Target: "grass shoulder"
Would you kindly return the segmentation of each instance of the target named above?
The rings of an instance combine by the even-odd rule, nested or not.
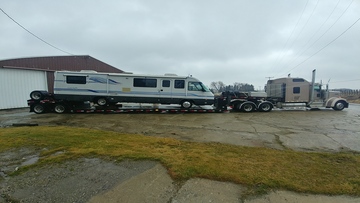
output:
[[[159,161],[167,168],[170,175],[176,180],[181,181],[196,177],[222,181],[228,181],[254,188],[255,192],[271,189],[283,189],[298,192],[338,195],[343,194],[360,196],[360,155],[353,153],[330,153],[300,152],[288,150],[284,151],[264,148],[246,147],[215,143],[201,143],[187,142],[174,139],[131,134],[122,134],[114,132],[81,128],[61,127],[42,127],[3,128],[0,132],[0,152],[15,148],[30,147],[49,149],[40,154],[39,164],[59,163],[65,160],[83,157],[99,157],[120,160],[127,159],[140,160],[147,159]],[[50,156],[58,152],[58,156]]]

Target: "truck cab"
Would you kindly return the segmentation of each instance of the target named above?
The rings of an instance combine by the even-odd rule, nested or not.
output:
[[[271,100],[278,108],[289,107],[307,107],[313,109],[323,107],[328,108],[332,108],[335,110],[343,110],[344,108],[348,108],[348,102],[344,99],[340,97],[340,92],[333,91],[329,91],[328,86],[323,90],[323,85],[319,83],[315,83],[315,74],[316,70],[313,70],[313,74],[311,83],[302,78],[291,78],[291,77],[268,80],[266,87],[266,89],[268,100]]]

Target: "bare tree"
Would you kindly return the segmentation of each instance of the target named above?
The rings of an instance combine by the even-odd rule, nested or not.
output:
[[[224,90],[226,85],[221,81],[217,81],[219,82],[211,82],[210,87],[212,89],[218,92],[220,92]]]

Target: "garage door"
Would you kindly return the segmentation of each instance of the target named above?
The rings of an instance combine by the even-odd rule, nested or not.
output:
[[[1,94],[0,103],[0,109],[7,109],[16,108],[27,107],[27,100],[30,99],[29,95],[31,91],[36,90],[47,90],[47,85],[46,72],[42,71],[30,70],[12,69],[4,68],[0,68],[0,96]]]

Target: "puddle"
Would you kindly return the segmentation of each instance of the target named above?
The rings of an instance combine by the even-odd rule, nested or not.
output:
[[[21,166],[26,166],[34,164],[39,160],[39,156],[35,155],[36,156],[32,156],[30,157],[25,161],[21,163]]]

